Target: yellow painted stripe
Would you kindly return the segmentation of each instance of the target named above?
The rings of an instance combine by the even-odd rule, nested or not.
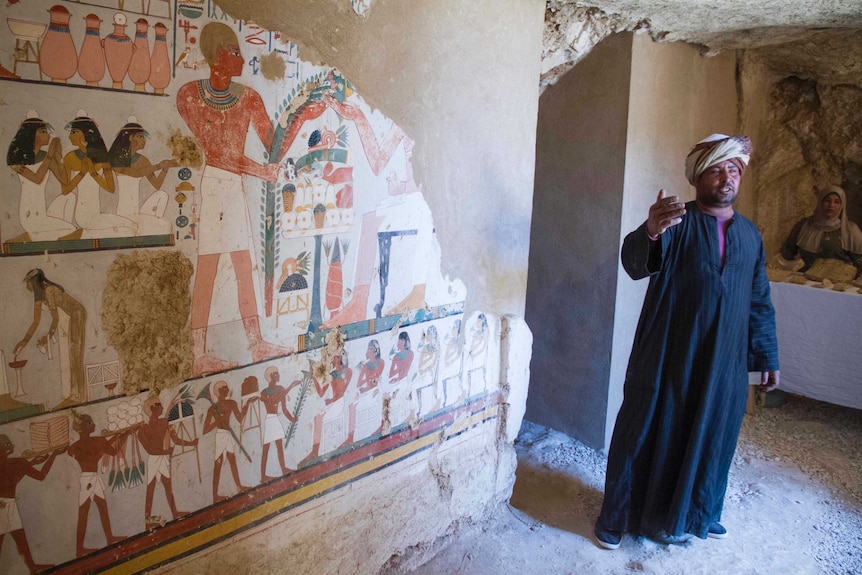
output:
[[[275,498],[265,503],[154,549],[120,564],[106,569],[103,573],[119,575],[133,574],[150,568],[237,531],[285,508],[306,501],[323,492],[346,483],[362,475],[405,457],[436,442],[438,434],[431,433],[365,461]],[[456,422],[448,431],[448,436],[478,424],[496,415],[498,405],[492,405],[464,420]]]

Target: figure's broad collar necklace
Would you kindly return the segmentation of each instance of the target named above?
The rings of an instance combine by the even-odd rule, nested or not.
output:
[[[239,97],[234,94],[230,86],[224,90],[218,90],[213,87],[208,79],[203,79],[198,81],[197,85],[199,94],[201,98],[208,107],[218,110],[226,110],[235,106],[239,102]]]

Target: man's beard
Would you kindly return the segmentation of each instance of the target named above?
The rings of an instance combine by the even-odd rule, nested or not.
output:
[[[732,183],[726,183],[715,191],[705,195],[706,197],[699,200],[705,205],[713,207],[727,207],[732,205],[736,200],[738,196],[738,191]]]

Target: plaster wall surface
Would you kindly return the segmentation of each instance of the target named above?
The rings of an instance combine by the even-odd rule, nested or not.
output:
[[[712,133],[735,134],[737,122],[737,92],[735,78],[736,55],[728,52],[712,58],[702,57],[694,47],[684,44],[658,44],[643,36],[635,36],[632,49],[631,92],[629,100],[627,134],[627,150],[619,242],[646,219],[650,205],[655,201],[660,188],[668,195],[677,195],[684,201],[694,200],[694,191],[684,177],[684,158],[693,144]],[[609,444],[617,412],[622,402],[626,366],[648,280],[634,281],[628,277],[617,258],[618,272],[613,333],[613,348],[608,391],[605,447]],[[740,196],[744,196],[749,189],[743,180]]]
[[[736,60],[734,53],[706,59],[688,44],[658,44],[643,35],[621,34],[609,37],[541,97],[527,317],[536,341],[531,369],[531,391],[526,418],[570,434],[597,448],[608,446],[620,403],[627,362],[647,282],[630,281],[618,261],[622,238],[642,223],[660,188],[687,201],[693,199],[693,190],[684,177],[684,157],[693,144],[713,132],[734,133],[737,121]]]
[[[570,434],[595,447],[604,445],[604,419],[596,415],[605,413],[614,320],[614,305],[624,169],[627,150],[627,112],[629,108],[632,46],[632,34],[620,34],[607,38],[557,84],[547,89],[541,96],[537,148],[537,165],[526,319],[535,335],[531,390],[526,418]]]

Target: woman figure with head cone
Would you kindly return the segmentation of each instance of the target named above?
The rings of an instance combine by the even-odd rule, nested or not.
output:
[[[118,192],[117,215],[136,222],[138,226],[138,235],[163,235],[171,233],[171,223],[163,218],[168,202],[168,194],[161,189],[169,168],[179,166],[178,161],[166,159],[156,164],[151,164],[148,158],[141,153],[146,145],[149,135],[133,115],[115,137],[108,154],[109,160],[116,177]],[[140,200],[140,183],[144,176],[155,190],[141,205]]]
[[[66,293],[63,287],[47,279],[43,271],[37,268],[27,273],[24,279],[26,287],[34,296],[33,319],[24,337],[15,347],[13,352],[16,357],[26,346],[39,327],[43,306],[47,308],[51,316],[51,323],[47,334],[39,339],[37,343],[39,347],[47,347],[55,335],[59,335],[59,343],[62,401],[55,409],[84,402],[86,398],[86,384],[84,370],[84,360],[86,311],[83,305]]]
[[[77,187],[77,203],[75,215],[79,227],[83,228],[82,238],[110,238],[134,236],[138,225],[131,220],[117,215],[101,212],[100,189],[104,189],[111,194],[115,192],[115,184],[106,146],[96,124],[83,110],[79,110],[76,117],[67,124],[66,128],[69,132],[69,140],[76,148],[64,156],[63,161],[66,173],[66,182],[63,186],[63,192],[68,193]]]
[[[21,183],[21,195],[19,205],[19,221],[25,233],[6,241],[52,241],[69,236],[80,235],[80,231],[71,222],[74,213],[75,197],[64,194],[56,198],[48,208],[46,190],[49,172],[61,183],[66,179],[62,166],[62,150],[59,138],[51,138],[52,126],[38,117],[36,111],[30,110],[10,143],[7,154],[7,164],[18,176]],[[43,148],[48,145],[47,153]]]

